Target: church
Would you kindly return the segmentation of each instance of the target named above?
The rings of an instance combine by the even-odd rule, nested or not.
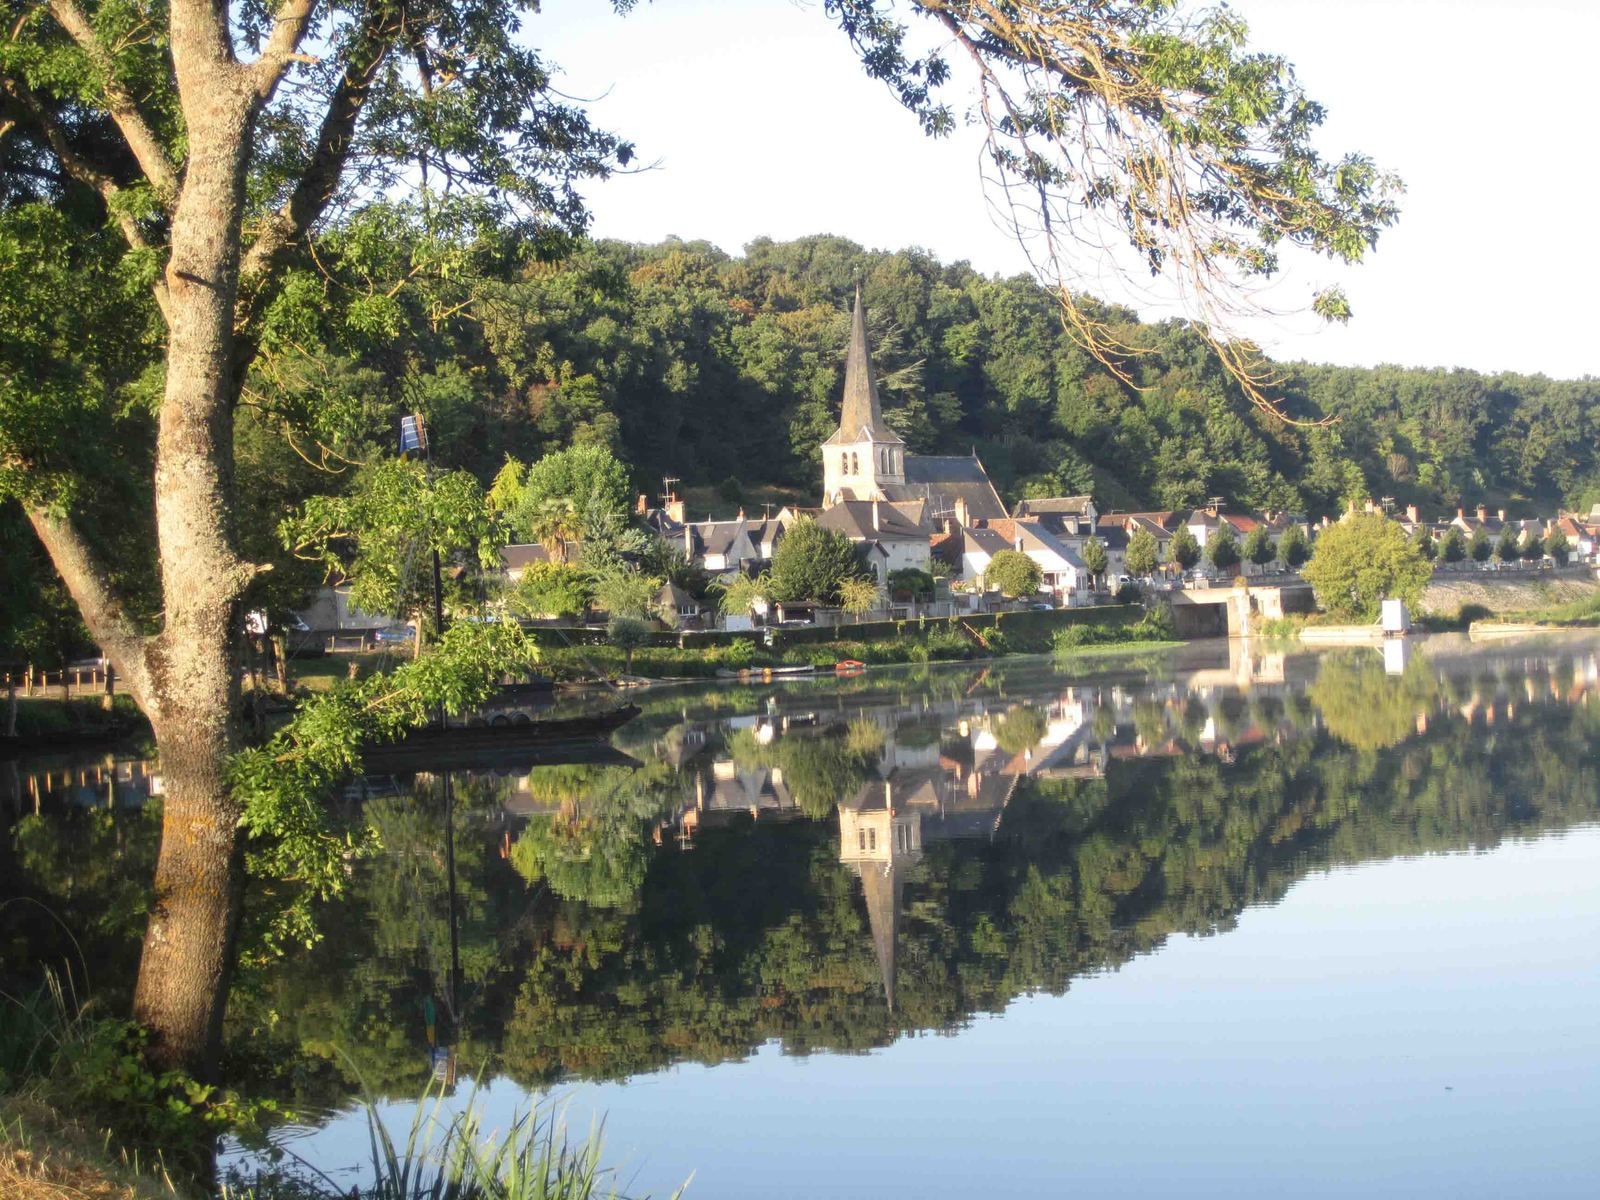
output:
[[[908,453],[903,441],[883,419],[869,352],[861,290],[857,286],[839,429],[823,443],[823,509],[853,501],[879,501],[903,507],[901,512],[920,507],[920,519],[935,526],[951,518],[964,525],[974,521],[1005,519],[1007,512],[976,453],[966,456],[921,456]]]

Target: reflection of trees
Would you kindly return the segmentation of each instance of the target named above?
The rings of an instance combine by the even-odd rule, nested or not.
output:
[[[1002,751],[1014,755],[1030,751],[1042,741],[1047,730],[1047,722],[1043,713],[1033,705],[1021,704],[1007,710],[995,728],[996,743]]]
[[[1401,676],[1388,676],[1377,656],[1366,650],[1330,652],[1321,660],[1317,678],[1307,691],[1330,734],[1359,749],[1377,749],[1395,745],[1415,732],[1418,716],[1429,712],[1439,692],[1439,679],[1420,658],[1413,658]]]
[[[1427,678],[1386,678],[1355,656],[1331,659],[1312,693],[1329,731],[1319,732],[1311,699],[1256,692],[1246,714],[1259,726],[1291,721],[1305,736],[1246,742],[1232,763],[1205,756],[1109,757],[1104,778],[1025,778],[1015,787],[994,841],[931,840],[901,891],[894,1011],[887,1008],[859,880],[841,861],[833,822],[742,822],[700,829],[691,851],[653,844],[654,823],[677,799],[677,777],[662,763],[638,772],[589,767],[537,769],[527,787],[545,813],[501,856],[504,819],[484,790],[462,789],[457,839],[464,976],[460,1061],[489,1062],[526,1084],[565,1075],[614,1078],[684,1060],[721,1062],[776,1038],[791,1052],[877,1046],[910,1029],[950,1029],[1029,990],[1062,991],[1082,974],[1114,967],[1175,933],[1225,930],[1246,905],[1277,900],[1303,874],[1322,865],[1474,846],[1595,818],[1599,709],[1527,703],[1476,726],[1434,703],[1426,730],[1417,733],[1412,704],[1427,707]],[[418,999],[439,986],[446,938],[441,805],[431,787],[367,805],[385,852],[357,866],[348,898],[319,917],[325,940],[247,979],[231,1005],[230,1030],[252,1073],[304,1103],[334,1103],[356,1091],[354,1067],[378,1094],[414,1093],[426,1079]],[[71,901],[76,921],[131,901],[115,862],[138,849],[77,836],[74,813],[59,834],[19,827],[10,851],[29,887]],[[764,746],[747,732],[728,739],[732,755],[782,769],[791,788],[830,806],[876,769],[884,726],[793,730]],[[1204,703],[1138,699],[1131,724],[1148,746],[1207,721]],[[1556,677],[1486,677],[1478,688],[1515,696],[1561,691]],[[949,771],[971,766],[971,741],[946,732],[938,752]],[[133,919],[105,927],[130,969],[140,927]],[[550,887],[531,889],[512,864],[542,877]],[[1405,711],[1404,728],[1381,710]]]
[[[739,730],[729,741],[728,751],[734,763],[741,767],[777,768],[801,812],[814,819],[826,818],[842,798],[855,793],[876,765],[884,744],[883,731],[869,721],[858,721],[846,727],[833,726],[810,734],[789,733],[763,745],[750,730]]]
[[[560,800],[558,812],[534,815],[509,852],[512,865],[528,882],[546,881],[558,896],[602,907],[620,907],[634,902],[648,866],[650,830],[682,800],[683,788],[675,771],[659,761],[644,768],[543,768],[560,772],[548,797]],[[540,796],[539,771],[530,775],[530,790]]]

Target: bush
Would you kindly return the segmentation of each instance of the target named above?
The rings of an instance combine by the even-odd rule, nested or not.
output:
[[[1139,603],[1142,597],[1142,591],[1136,583],[1129,581],[1122,584],[1118,589],[1114,598],[1116,603],[1124,605],[1130,605]]]

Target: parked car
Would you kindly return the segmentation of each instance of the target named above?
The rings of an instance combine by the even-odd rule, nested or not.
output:
[[[1056,606],[1048,602],[1038,601],[1029,604],[1029,608],[1034,611],[1053,611]]]

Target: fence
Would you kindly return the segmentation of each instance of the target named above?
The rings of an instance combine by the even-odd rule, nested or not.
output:
[[[18,670],[5,671],[0,678],[0,684],[8,696],[13,693],[26,697],[70,699],[75,698],[104,697],[108,699],[120,689],[126,692],[112,665],[108,664],[90,667],[69,667],[56,670],[37,668],[30,664]]]

